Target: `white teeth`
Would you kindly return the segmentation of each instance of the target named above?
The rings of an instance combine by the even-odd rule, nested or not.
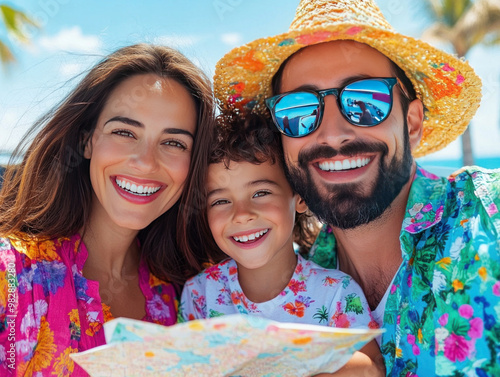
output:
[[[323,162],[318,165],[321,170],[326,171],[340,171],[352,169],[362,167],[368,164],[372,160],[369,158],[358,158],[356,159],[345,159],[341,161],[339,160],[327,162]]]
[[[268,229],[267,229],[247,235],[239,236],[233,236],[233,238],[235,241],[244,243],[245,242],[252,241],[259,238],[265,234],[270,230]]]
[[[141,186],[143,185],[138,186],[135,184],[128,182],[123,181],[119,179],[115,179],[118,186],[127,191],[133,194],[141,196],[149,196],[155,193],[161,189],[161,186],[156,187],[146,186]]]

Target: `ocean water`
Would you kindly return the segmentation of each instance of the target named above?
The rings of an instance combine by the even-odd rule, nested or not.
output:
[[[10,154],[11,153],[4,152],[0,152],[0,165],[5,165],[9,162]]]
[[[424,159],[417,159],[417,162],[424,168],[429,171],[441,176],[446,176],[463,167],[461,159],[448,159],[431,160],[427,157]],[[500,156],[496,157],[475,157],[474,165],[485,168],[490,169],[500,169]]]

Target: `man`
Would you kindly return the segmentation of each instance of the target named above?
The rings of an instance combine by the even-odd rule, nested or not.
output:
[[[312,211],[326,224],[310,253],[311,258],[324,266],[338,268],[351,275],[362,286],[376,319],[386,331],[380,343],[389,376],[500,376],[500,256],[500,172],[471,167],[443,180],[420,168],[413,159],[443,148],[464,131],[480,103],[480,81],[468,64],[426,44],[394,32],[372,0],[302,0],[288,32],[274,37],[260,39],[232,51],[219,61],[215,75],[215,91],[223,111],[244,115],[247,111],[265,112],[267,106],[275,124],[281,132],[288,177],[293,187],[305,200]],[[283,132],[284,117],[310,117],[315,109],[315,123],[305,131]]]

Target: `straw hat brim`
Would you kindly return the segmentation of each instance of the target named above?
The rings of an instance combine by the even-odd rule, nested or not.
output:
[[[262,38],[230,51],[217,63],[214,78],[214,91],[222,111],[241,112],[252,111],[266,114],[264,99],[272,95],[271,80],[283,62],[290,56],[300,49],[315,44],[338,40],[350,40],[367,44],[382,53],[403,69],[413,84],[418,96],[426,108],[423,133],[420,145],[412,152],[416,158],[442,149],[464,132],[479,106],[481,95],[481,81],[470,66],[464,61],[433,47],[425,42],[391,31],[364,25],[344,23],[318,29],[304,29],[285,33],[272,37]]]

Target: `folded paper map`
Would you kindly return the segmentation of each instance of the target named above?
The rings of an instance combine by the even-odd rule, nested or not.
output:
[[[87,351],[70,355],[73,359],[93,377],[195,376],[200,377],[229,376],[240,377],[309,376],[323,372],[334,372],[346,363],[355,351],[382,332],[383,330],[343,329],[320,326],[277,322],[255,316],[239,315],[226,316],[181,323],[168,327],[120,317],[104,324],[107,344]]]

